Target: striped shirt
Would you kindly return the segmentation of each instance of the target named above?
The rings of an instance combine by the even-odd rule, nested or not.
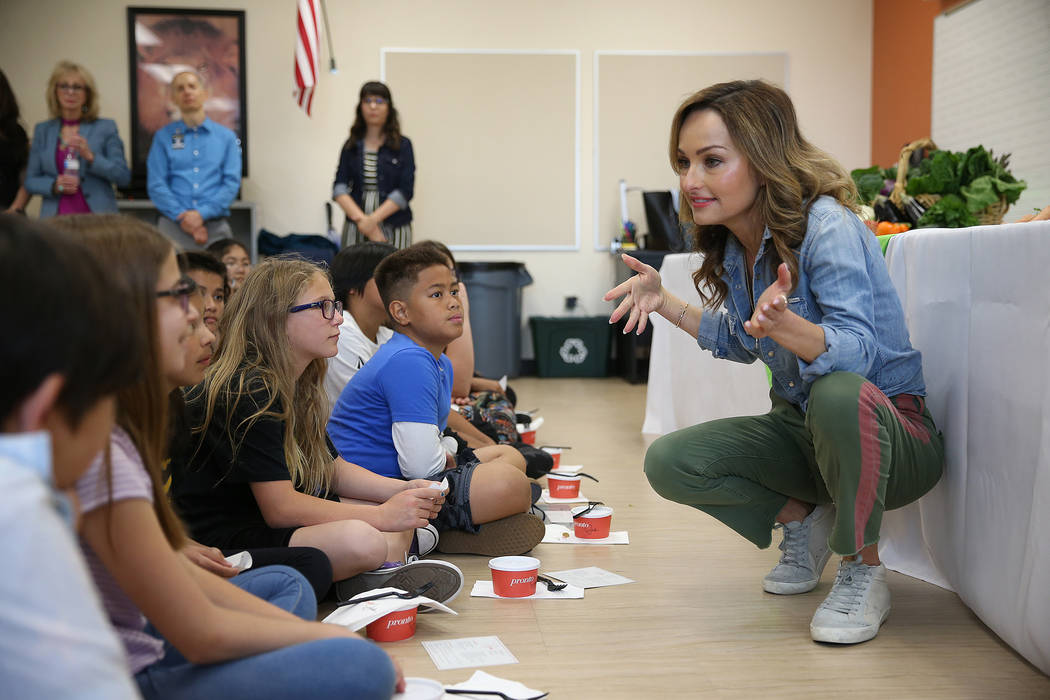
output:
[[[118,426],[111,433],[109,446],[110,450],[111,476],[107,481],[102,455],[98,457],[76,485],[77,495],[84,514],[121,500],[140,499],[153,503],[151,481],[134,444],[126,432]],[[144,632],[147,619],[122,589],[87,543],[81,538],[81,545],[91,573],[111,623],[123,642],[130,670],[133,675],[164,657],[163,640]]]
[[[383,203],[380,198],[378,187],[378,151],[364,150],[363,159],[363,174],[362,181],[364,193],[364,200],[362,209],[366,215],[371,214]],[[407,247],[412,244],[412,229],[411,222],[394,228],[381,222],[380,227],[390,243],[399,249]],[[344,246],[367,240],[358,230],[355,224],[348,219],[344,228]]]

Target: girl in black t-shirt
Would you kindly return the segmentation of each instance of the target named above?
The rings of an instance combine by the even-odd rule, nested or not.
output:
[[[271,258],[254,268],[228,306],[219,325],[219,342],[204,381],[186,394],[197,442],[185,468],[175,470],[172,488],[176,504],[196,539],[215,547],[313,546],[327,553],[336,581],[369,572],[339,593],[420,580],[434,580],[446,600],[458,592],[462,576],[454,566],[439,561],[409,561],[416,528],[425,528],[444,503],[444,492],[429,480],[404,481],[382,477],[335,456],[324,431],[330,408],[323,386],[326,358],[336,354],[341,313],[324,270],[299,258]],[[427,540],[420,532],[415,548],[425,553],[436,543],[436,533],[428,529]]]

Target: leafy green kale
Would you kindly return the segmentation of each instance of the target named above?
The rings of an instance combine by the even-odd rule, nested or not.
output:
[[[954,152],[937,150],[920,163],[919,172],[909,177],[906,190],[909,195],[928,194],[957,194],[960,188],[959,163],[959,158]]]
[[[965,202],[958,196],[954,194],[949,194],[944,196],[927,210],[917,222],[917,226],[921,228],[959,228],[979,225],[977,221]]]
[[[871,205],[884,185],[884,179],[881,168],[876,165],[865,169],[856,169],[851,171],[851,175],[857,187],[859,195],[860,204]]]

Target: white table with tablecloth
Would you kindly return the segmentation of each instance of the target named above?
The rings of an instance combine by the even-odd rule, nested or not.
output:
[[[890,568],[954,591],[998,635],[1041,670],[1050,674],[1050,321],[1050,222],[959,229],[910,231],[894,237],[887,252],[887,264],[903,303],[913,345],[922,352],[929,410],[945,435],[947,462],[944,478],[918,503],[885,514],[879,553]],[[768,408],[767,385],[761,365],[744,366],[716,360],[661,317],[655,319],[644,432],[663,433],[713,418],[762,412]],[[698,300],[688,275],[699,263],[694,255],[667,256],[661,271],[667,288],[694,303]]]

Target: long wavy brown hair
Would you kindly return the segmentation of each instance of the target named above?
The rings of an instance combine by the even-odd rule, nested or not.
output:
[[[720,115],[734,144],[746,157],[762,184],[757,195],[756,207],[763,223],[769,228],[774,246],[774,267],[783,262],[787,264],[796,283],[798,279],[798,248],[805,237],[810,206],[822,195],[831,196],[845,207],[857,212],[855,201],[856,189],[850,176],[834,158],[811,144],[801,135],[791,98],[780,88],[760,79],[714,84],[690,96],[680,105],[673,118],[670,132],[669,155],[672,167],[677,172],[680,131],[687,118],[694,113],[709,109]],[[699,226],[694,223],[688,198],[683,191],[679,213],[680,222],[692,224],[690,232],[695,242],[695,250],[703,254],[702,266],[693,273],[694,284],[705,306],[717,309],[728,295],[728,284],[722,279],[725,247],[730,231],[723,225]]]
[[[373,96],[383,98],[388,104],[388,115],[383,128],[385,139],[385,144],[394,150],[400,150],[402,136],[400,127],[399,114],[394,105],[389,88],[383,82],[369,81],[364,84],[360,90],[359,99],[355,113],[355,120],[350,130],[349,138],[344,144],[344,149],[352,148],[355,144],[364,139],[367,129],[362,110],[362,104],[366,97]]]
[[[294,375],[292,353],[286,326],[290,309],[303,291],[317,275],[328,276],[325,270],[301,257],[271,257],[254,267],[227,306],[219,326],[219,342],[203,383],[189,391],[188,401],[204,401],[204,421],[192,430],[202,438],[213,420],[221,421],[227,438],[233,446],[234,459],[252,425],[263,417],[275,419],[284,425],[284,456],[293,485],[299,490],[312,495],[323,496],[330,490],[335,468],[324,435],[331,408],[323,384],[327,364],[324,358],[313,359],[297,379]],[[231,422],[241,400],[255,404],[255,411],[235,426]]]
[[[118,391],[116,423],[128,433],[150,477],[153,495],[153,506],[165,536],[174,549],[180,547],[186,538],[184,528],[172,509],[163,487],[161,471],[169,446],[168,390],[161,363],[162,350],[158,342],[157,299],[156,295],[160,267],[174,252],[173,244],[152,226],[132,217],[113,214],[84,214],[56,217],[48,220],[50,225],[73,234],[95,253],[100,262],[130,290],[133,299],[134,317],[126,320],[148,329],[144,370],[142,380]]]

